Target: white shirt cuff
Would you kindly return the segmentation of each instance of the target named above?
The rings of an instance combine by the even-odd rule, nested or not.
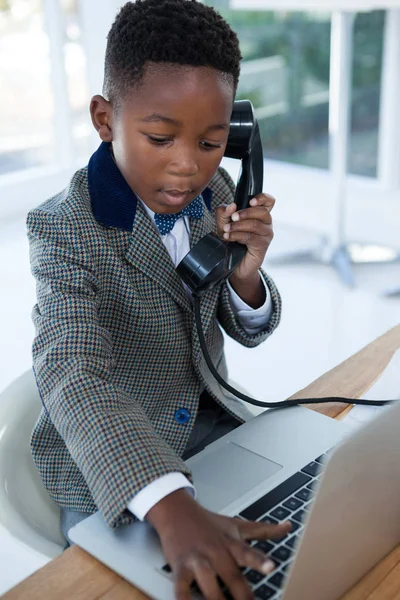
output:
[[[226,281],[230,296],[230,302],[233,310],[241,325],[248,335],[256,335],[265,329],[271,316],[272,310],[272,302],[268,287],[263,277],[260,276],[264,286],[266,294],[266,298],[264,304],[256,310],[252,308],[243,301],[233,289],[228,280]]]
[[[194,487],[186,477],[181,472],[174,472],[165,475],[152,482],[139,491],[129,503],[127,507],[129,511],[133,513],[139,520],[143,521],[146,515],[152,507],[165,497],[175,491],[179,489],[185,488],[196,498],[196,492]]]

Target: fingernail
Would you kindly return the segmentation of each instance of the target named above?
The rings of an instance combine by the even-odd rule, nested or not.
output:
[[[268,560],[263,563],[261,568],[262,572],[262,573],[267,574],[271,573],[274,569],[275,568],[275,564],[272,561]]]
[[[231,217],[232,221],[239,221],[239,214],[237,213],[233,213]]]
[[[223,229],[225,232],[229,232],[230,228],[230,225],[228,224],[226,224]]]
[[[250,204],[253,206],[257,204],[257,200],[254,198],[250,200]]]
[[[223,237],[225,238],[223,239],[229,239],[229,233],[224,233]]]

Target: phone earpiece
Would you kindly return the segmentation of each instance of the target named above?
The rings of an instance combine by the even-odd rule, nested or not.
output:
[[[239,210],[247,207],[251,198],[262,192],[263,178],[263,154],[258,122],[257,122],[252,104],[249,100],[242,100],[234,103],[231,119],[230,130],[227,145],[225,152],[225,157],[240,159],[242,160],[241,170],[236,188],[235,198],[235,202]]]
[[[231,158],[239,159],[243,159],[245,155],[249,150],[254,127],[256,120],[255,121],[254,111],[251,102],[247,100],[235,101],[231,117],[229,137],[224,155]]]
[[[230,126],[230,131],[224,156],[241,160],[241,170],[236,188],[234,201],[239,210],[247,207],[251,198],[262,192],[263,180],[263,153],[258,123],[255,116],[253,106],[249,100],[243,100],[234,102]],[[230,275],[242,260],[246,251],[246,246],[235,242],[225,242],[212,232],[203,237],[182,260],[178,265],[176,269],[181,278],[185,282],[195,295],[203,294],[220,283]]]

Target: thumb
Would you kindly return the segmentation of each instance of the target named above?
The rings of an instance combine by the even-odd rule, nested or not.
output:
[[[238,209],[235,203],[227,205],[220,205],[216,210],[216,219],[217,229],[218,235],[223,236],[224,230],[224,225],[231,223],[231,217],[233,213]]]

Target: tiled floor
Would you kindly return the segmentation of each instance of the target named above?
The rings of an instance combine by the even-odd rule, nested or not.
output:
[[[400,321],[400,296],[385,299],[380,292],[396,285],[400,288],[400,263],[383,266],[358,266],[355,270],[357,287],[351,290],[344,287],[330,266],[306,264],[279,266],[266,262],[266,268],[274,278],[283,296],[284,308],[282,322],[278,330],[264,345],[252,350],[243,348],[227,338],[226,350],[231,377],[257,398],[267,400],[281,400],[300,389]],[[0,391],[19,375],[31,366],[30,350],[33,334],[30,313],[35,300],[35,289],[29,268],[28,247],[24,232],[24,224],[22,220],[1,229],[0,244],[0,277],[2,293],[0,297],[1,362],[0,373]],[[4,531],[0,531],[0,594],[44,564],[45,558],[24,548]],[[285,233],[288,238],[288,230],[275,224],[276,236],[271,254],[283,248]],[[309,243],[299,232],[289,231],[290,244],[295,247]]]

